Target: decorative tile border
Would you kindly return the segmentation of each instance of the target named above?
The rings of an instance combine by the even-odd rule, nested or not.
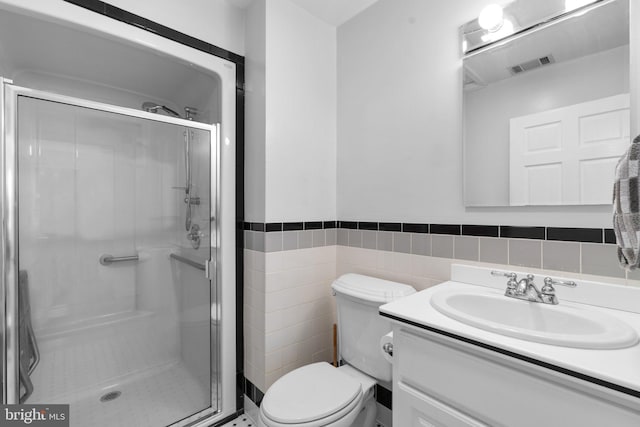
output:
[[[259,389],[248,379],[243,377],[244,379],[244,392],[250,400],[254,403],[259,407],[264,397],[264,392]]]
[[[264,252],[274,252],[288,250],[292,250],[335,245],[337,244],[337,221],[311,221],[307,222],[260,223],[252,222],[244,222],[244,248]]]
[[[244,223],[245,248],[262,252],[272,252],[293,250],[324,246],[335,245],[424,256],[491,263],[604,276],[614,278],[640,280],[640,272],[626,272],[618,266],[615,233],[611,229],[531,226],[514,226],[459,224],[436,224],[357,221],[314,221],[310,222],[270,223]]]
[[[511,226],[460,224],[437,224],[415,223],[357,221],[317,221],[301,222],[268,223],[244,222],[244,230],[262,233],[303,232],[325,230],[324,243],[320,243],[320,234],[316,233],[316,242],[311,246],[322,246],[335,244],[333,238],[328,236],[328,230],[352,230],[435,235],[485,237],[550,241],[616,244],[614,229],[531,226]],[[261,241],[266,239],[254,238],[255,245],[245,245],[247,249],[262,250]],[[306,236],[298,237],[298,242],[302,241],[302,246],[297,248],[304,248],[310,238]],[[271,237],[269,241],[276,241],[277,237]]]
[[[313,230],[320,229],[333,229],[338,228],[338,221],[312,221],[308,222],[273,222],[269,223],[251,222],[244,222],[244,230],[259,231],[267,232],[288,231]],[[377,223],[373,223],[377,225]]]

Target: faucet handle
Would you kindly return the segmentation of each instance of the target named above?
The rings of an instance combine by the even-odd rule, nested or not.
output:
[[[554,285],[560,285],[574,288],[578,285],[572,281],[567,281],[555,280],[550,277],[545,277],[544,281],[544,285],[541,290],[542,293],[546,295],[554,295],[555,293]]]
[[[550,277],[546,277],[544,280],[544,284],[547,285],[560,285],[574,288],[578,286],[577,285],[574,281],[566,281],[556,280]]]
[[[491,270],[491,275],[496,276],[501,276],[506,277],[510,279],[514,280],[517,278],[517,274],[513,272],[507,272],[495,270]]]
[[[496,276],[501,276],[506,277],[509,279],[507,283],[507,293],[509,293],[515,290],[517,286],[517,274],[513,272],[508,272],[493,270],[492,272],[491,270],[491,275]]]

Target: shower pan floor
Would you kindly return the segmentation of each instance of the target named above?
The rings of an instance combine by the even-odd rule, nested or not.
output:
[[[198,380],[189,373],[182,362],[177,362],[171,365],[149,371],[142,375],[109,387],[86,393],[70,403],[70,418],[72,427],[158,427],[179,421],[181,416],[198,412],[209,406],[209,393]],[[101,397],[113,392],[120,392],[120,395],[112,400],[101,401]]]
[[[128,380],[154,369],[164,367],[180,359],[178,334],[175,320],[147,312],[137,312],[123,314],[106,322],[89,323],[82,329],[65,329],[58,333],[40,334],[36,333],[40,350],[41,360],[31,376],[34,387],[33,394],[26,403],[68,403],[85,394],[87,390],[99,389]]]

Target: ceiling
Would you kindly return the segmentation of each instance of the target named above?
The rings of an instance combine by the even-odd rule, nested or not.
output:
[[[293,0],[294,3],[320,19],[334,26],[339,26],[357,15],[370,6],[379,0]]]
[[[179,112],[186,105],[200,109],[204,114],[209,111],[208,103],[217,87],[217,79],[208,72],[190,64],[126,43],[117,41],[88,32],[2,10],[0,14],[0,71],[4,77],[13,79],[16,84],[52,92],[57,92],[101,102],[139,109],[143,100],[164,104]]]
[[[379,0],[290,0],[295,4],[309,12],[309,13],[331,25],[337,27],[349,20]],[[253,0],[228,0],[237,7],[245,8],[249,6]]]

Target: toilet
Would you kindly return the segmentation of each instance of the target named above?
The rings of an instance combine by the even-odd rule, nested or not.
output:
[[[390,321],[378,315],[378,307],[399,298],[415,293],[415,289],[407,285],[357,274],[345,274],[334,281],[331,288],[336,298],[340,359],[345,363],[337,369],[327,362],[313,363],[289,372],[277,380],[266,392],[260,407],[258,425],[264,427],[374,427],[376,418],[375,384],[379,382],[390,388],[392,365],[385,360],[379,347],[381,337],[391,331]]]

